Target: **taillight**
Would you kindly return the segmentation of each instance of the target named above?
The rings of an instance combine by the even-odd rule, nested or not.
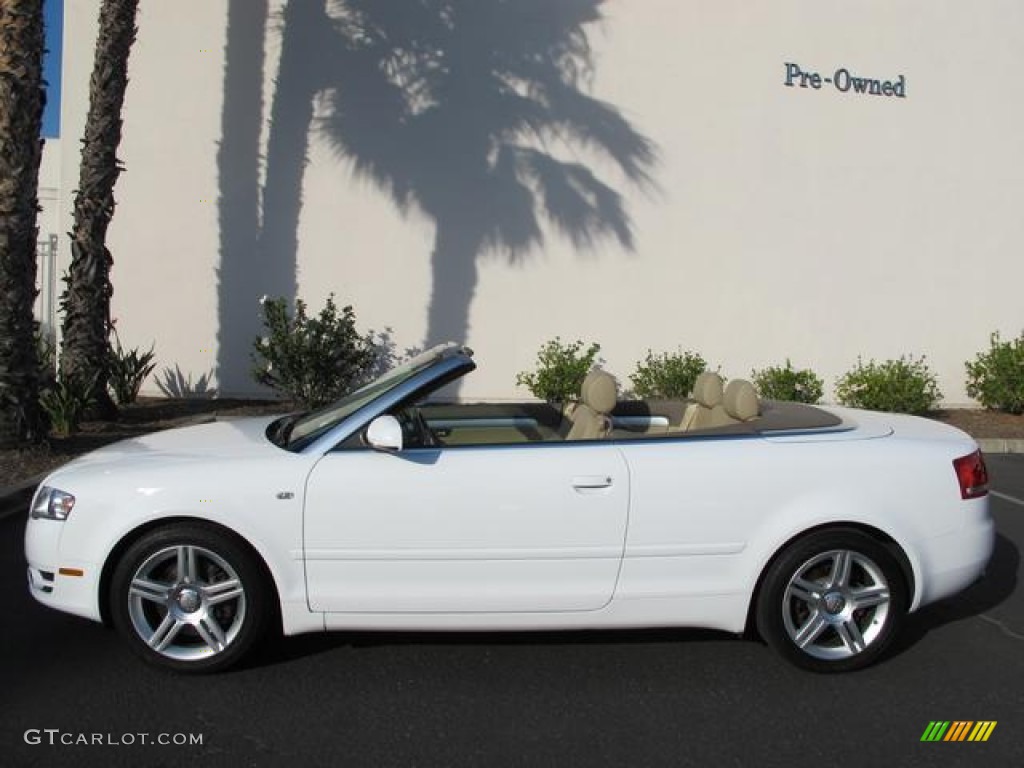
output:
[[[988,493],[988,473],[980,450],[968,455],[955,459],[953,463],[959,484],[962,499],[969,499],[982,497]]]

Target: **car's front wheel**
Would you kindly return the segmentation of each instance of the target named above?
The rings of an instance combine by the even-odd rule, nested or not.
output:
[[[818,532],[796,541],[783,551],[767,569],[756,605],[756,623],[762,638],[783,657],[803,668],[821,672],[839,672],[855,670],[871,664],[884,652],[903,620],[907,603],[906,589],[901,569],[893,554],[880,542],[863,532],[852,529],[833,529]]]
[[[198,524],[180,524],[157,529],[141,537],[128,548],[114,570],[110,593],[112,621],[134,651],[150,662],[179,671],[219,671],[238,662],[264,632],[269,622],[272,590],[268,590],[263,574],[253,555],[237,541],[214,528]]]

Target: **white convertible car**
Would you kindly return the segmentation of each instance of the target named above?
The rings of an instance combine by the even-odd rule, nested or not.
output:
[[[431,404],[429,394],[475,368],[469,349],[449,344],[430,350],[332,405],[307,414],[208,423],[128,440],[83,456],[51,474],[34,494],[25,538],[30,592],[45,605],[114,625],[143,658],[180,671],[216,670],[237,662],[264,634],[337,630],[515,630],[638,627],[705,627],[739,633],[751,628],[786,659],[811,670],[841,671],[864,667],[882,654],[908,612],[965,588],[981,575],[993,548],[994,528],[987,506],[987,473],[976,443],[962,432],[921,418],[760,400],[750,384],[703,373],[689,401],[618,401],[614,377],[597,369],[589,375],[572,410],[541,403]]]

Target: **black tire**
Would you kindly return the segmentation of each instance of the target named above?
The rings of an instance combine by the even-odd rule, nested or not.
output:
[[[224,670],[238,663],[269,628],[276,594],[256,559],[243,544],[215,528],[196,523],[174,524],[148,532],[128,548],[113,571],[109,596],[112,622],[134,652],[152,664],[180,672],[211,672]]]
[[[756,603],[756,624],[761,637],[782,657],[799,667],[813,671],[830,673],[851,671],[871,665],[883,654],[904,620],[907,604],[907,591],[903,574],[896,559],[887,547],[862,531],[846,528],[836,528],[813,533],[792,543],[775,558],[765,573]]]

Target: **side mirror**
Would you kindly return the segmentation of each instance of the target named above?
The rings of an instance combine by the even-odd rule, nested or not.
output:
[[[373,449],[384,451],[402,451],[403,443],[402,429],[398,419],[391,415],[381,415],[374,419],[366,429],[366,440]]]

